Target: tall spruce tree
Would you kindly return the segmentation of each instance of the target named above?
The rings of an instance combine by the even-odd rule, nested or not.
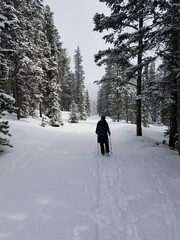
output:
[[[75,100],[74,96],[73,95],[74,85],[73,87],[74,81],[74,74],[70,71],[71,70],[67,68],[66,74],[65,75],[63,79],[62,78],[61,87],[62,90],[61,95],[61,106],[63,111],[70,111],[70,107],[73,100]]]
[[[175,147],[175,140],[176,142],[175,136],[178,132],[179,141],[178,139],[179,154],[180,152],[180,117],[179,119],[180,106],[179,102],[180,96],[179,71],[180,73],[179,54],[180,50],[179,47],[180,43],[179,36],[179,31],[180,21],[179,14],[180,4],[179,0],[171,0],[166,2],[166,10],[163,15],[161,23],[161,30],[158,36],[161,41],[162,48],[160,49],[160,53],[163,59],[163,67],[165,75],[164,74],[167,89],[168,87],[168,93],[169,98],[168,105],[168,113],[170,121],[169,120],[170,131],[169,142],[169,146],[174,149]],[[167,98],[166,101],[167,103]]]
[[[12,112],[14,109],[14,100],[11,96],[6,93],[6,82],[8,78],[8,67],[6,58],[5,53],[7,54],[8,53],[8,49],[3,49],[2,47],[1,40],[4,36],[5,32],[5,30],[10,30],[13,26],[16,21],[16,19],[15,15],[10,19],[9,19],[5,16],[6,12],[2,10],[4,10],[9,7],[1,2],[0,5],[2,7],[0,10],[0,119],[4,116],[6,112]],[[0,145],[3,146],[8,145],[6,146],[11,146],[9,141],[8,139],[3,137],[2,135],[10,136],[9,131],[9,125],[8,121],[0,121]],[[12,50],[11,48],[10,53]]]
[[[26,116],[35,114],[35,110],[39,103],[40,94],[39,91],[39,84],[43,77],[41,63],[41,51],[39,43],[43,41],[41,38],[43,34],[42,30],[43,30],[42,24],[43,8],[42,1],[20,1],[14,1],[12,2],[8,12],[10,14],[17,13],[18,20],[16,28],[11,31],[9,37],[11,40],[9,43],[5,37],[3,40],[3,47],[10,47],[14,49],[14,51],[8,58],[10,68],[9,71],[9,91],[11,91],[16,101],[17,115],[19,120],[21,115]],[[9,1],[3,0],[5,2]]]
[[[45,10],[45,16],[44,29],[46,37],[48,41],[48,50],[46,58],[47,58],[45,72],[45,76],[43,84],[43,104],[45,112],[46,115],[52,119],[52,125],[54,121],[55,118],[55,122],[61,122],[60,115],[61,117],[60,102],[60,86],[58,76],[58,69],[59,51],[58,46],[59,48],[59,39],[58,35],[57,30],[54,24],[53,13],[48,5],[46,5]]]
[[[78,123],[79,121],[79,114],[78,107],[74,100],[73,100],[70,106],[70,111],[69,122],[72,123]]]
[[[86,95],[85,103],[87,116],[90,116],[91,114],[91,110],[90,99],[88,90],[87,89],[85,93]]]
[[[133,104],[131,103],[135,101],[135,97],[133,93],[134,91],[134,84],[130,83],[125,73],[126,72],[124,67],[115,62],[110,58],[106,63],[105,74],[103,78],[99,81],[97,82],[101,84],[101,86],[98,93],[98,104],[97,102],[98,113],[101,115],[107,115],[111,117],[114,121],[119,121],[122,119],[126,119],[127,122],[129,122],[129,119],[132,119],[130,112],[135,108],[132,108]]]
[[[141,98],[142,76],[143,67],[150,63],[156,57],[145,55],[146,52],[155,48],[157,43],[156,38],[156,33],[158,32],[159,16],[159,12],[160,8],[164,1],[160,2],[150,0],[146,1],[141,0],[135,1],[136,0],[129,1],[121,0],[123,1],[109,0],[100,0],[100,2],[104,2],[110,9],[110,15],[106,16],[103,14],[96,14],[94,17],[95,28],[93,29],[96,31],[102,32],[107,29],[108,33],[102,38],[107,42],[113,45],[113,47],[107,50],[101,51],[95,56],[95,61],[100,65],[107,61],[107,56],[111,56],[116,61],[122,64],[122,65],[126,64],[128,59],[133,59],[137,61],[135,65],[129,69],[128,74],[132,77],[136,72],[137,84],[137,99],[136,97],[137,107],[136,121],[137,129],[137,135],[140,136],[142,135],[141,119]]]
[[[84,72],[82,62],[82,57],[81,52],[79,47],[76,48],[74,56],[75,70],[75,102],[78,106],[78,110],[80,115],[80,120],[86,120],[87,116],[86,107],[86,103],[85,86],[84,81],[85,77],[84,76]]]

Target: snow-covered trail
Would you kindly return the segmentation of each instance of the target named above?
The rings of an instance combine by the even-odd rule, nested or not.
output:
[[[64,127],[60,128],[54,128],[50,127],[46,129],[36,125],[28,124],[30,123],[14,121],[13,132],[14,137],[18,135],[21,138],[19,143],[17,139],[13,139],[14,149],[8,151],[10,153],[4,153],[0,165],[1,172],[0,175],[0,187],[1,191],[0,206],[0,239],[32,240],[73,239],[71,240],[86,239],[95,239],[96,229],[96,225],[88,216],[91,209],[96,203],[96,159],[94,158],[95,152],[94,131],[95,125],[88,129],[86,124],[81,126],[66,123]]]
[[[100,240],[151,240],[157,240],[161,239],[166,240],[173,239],[180,240],[180,234],[179,225],[180,223],[180,210],[176,211],[180,206],[180,193],[178,186],[180,183],[180,176],[179,178],[180,166],[179,159],[174,156],[169,150],[155,144],[155,140],[159,140],[162,135],[155,131],[154,136],[158,137],[153,140],[149,129],[144,129],[146,137],[139,138],[134,135],[135,131],[134,126],[122,125],[115,130],[112,129],[112,134],[116,140],[113,144],[113,156],[107,161],[103,161],[101,157],[98,160],[98,165],[100,179],[99,180],[100,190],[99,203],[94,216],[94,221],[100,226],[99,237]]]
[[[93,240],[180,240],[180,232],[179,228],[180,222],[180,163],[178,155],[164,146],[155,144],[155,140],[162,140],[162,133],[163,129],[156,127],[144,130],[144,137],[135,137],[135,126],[122,123],[109,122],[112,134],[112,143],[113,155],[109,157],[97,155],[96,137],[94,132],[98,119],[92,117],[87,120],[76,125],[66,123],[62,128],[40,127],[37,122],[13,121],[13,143],[14,147],[1,155],[0,164],[0,239],[8,240],[12,239],[17,240]]]

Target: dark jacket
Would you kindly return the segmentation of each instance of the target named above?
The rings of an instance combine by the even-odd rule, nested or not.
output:
[[[108,141],[108,133],[110,136],[110,132],[108,124],[106,120],[100,120],[97,124],[96,129],[96,133],[98,136],[98,142],[101,143],[106,143],[104,142]],[[102,127],[104,129],[104,133],[102,135],[101,132]]]

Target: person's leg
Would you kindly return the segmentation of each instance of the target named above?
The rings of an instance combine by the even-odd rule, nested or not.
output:
[[[109,150],[109,142],[108,139],[105,143],[106,153],[107,153],[111,152]]]
[[[101,150],[101,154],[104,155],[105,154],[104,143],[100,143]]]

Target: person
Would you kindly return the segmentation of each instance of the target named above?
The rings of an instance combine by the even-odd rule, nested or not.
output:
[[[99,144],[100,144],[101,152],[102,155],[105,155],[106,152],[106,155],[109,155],[110,151],[109,150],[109,144],[108,133],[109,135],[111,134],[109,128],[109,126],[105,118],[105,116],[101,116],[101,118],[98,122],[96,128],[97,139]]]

